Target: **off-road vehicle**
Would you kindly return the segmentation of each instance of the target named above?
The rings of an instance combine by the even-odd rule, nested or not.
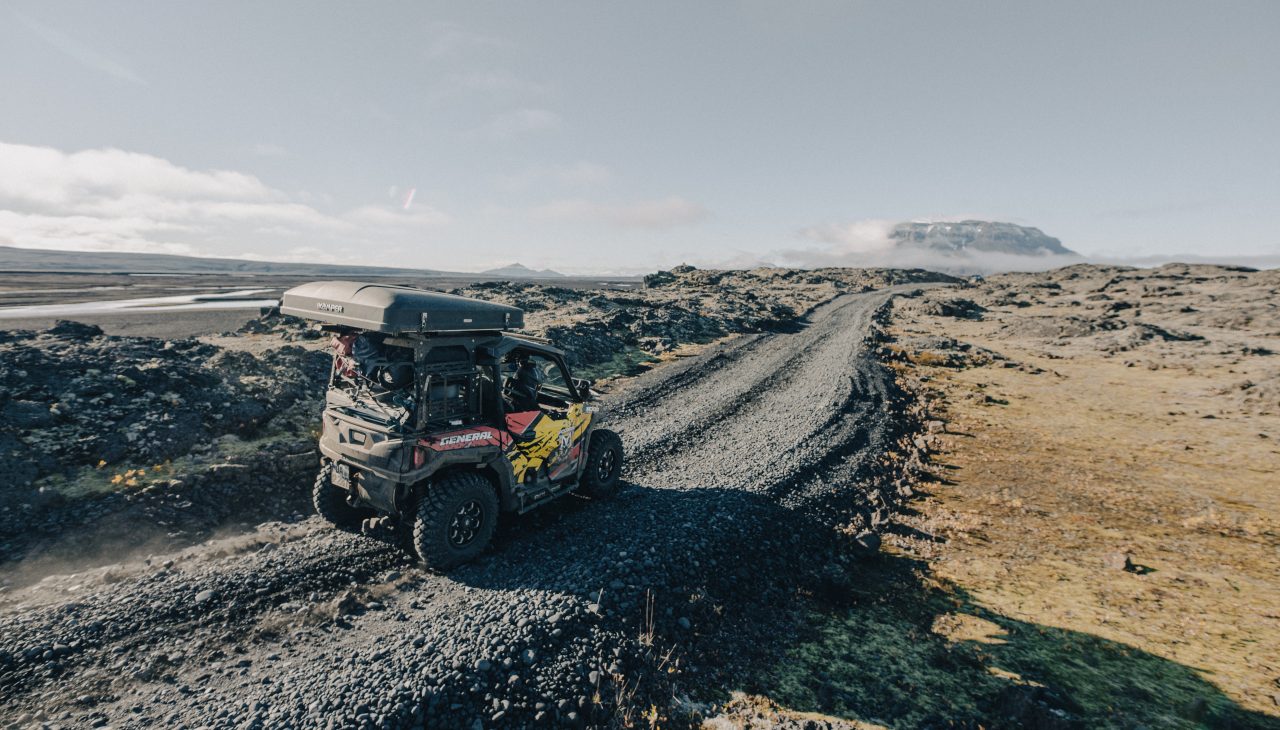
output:
[[[332,336],[333,357],[320,438],[321,467],[313,491],[314,508],[327,521],[346,529],[385,524],[397,531],[428,566],[439,571],[475,558],[492,538],[499,512],[523,513],[573,491],[594,498],[608,497],[617,487],[624,457],[619,437],[601,425],[589,381],[572,379],[563,352],[542,339],[510,331],[524,327],[522,309],[414,288],[339,281],[305,283],[284,293],[280,313],[319,322]]]

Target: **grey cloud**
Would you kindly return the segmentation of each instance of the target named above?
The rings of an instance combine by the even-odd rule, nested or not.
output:
[[[494,50],[509,47],[510,43],[504,39],[488,34],[473,31],[455,22],[442,21],[431,24],[427,30],[428,38],[426,44],[427,56],[434,58],[443,58],[463,55],[468,53]]]
[[[606,165],[585,161],[580,161],[572,164],[540,166],[523,170],[519,172],[497,176],[494,181],[495,186],[505,191],[521,191],[550,184],[559,186],[584,188],[605,186],[615,179],[614,173]]]
[[[625,228],[659,229],[698,224],[710,217],[710,212],[700,204],[677,197],[670,197],[662,199],[638,201],[627,203],[606,203],[577,199],[555,201],[534,209],[534,215],[540,219],[561,222],[602,222]]]
[[[507,139],[528,133],[551,130],[559,127],[562,121],[559,115],[549,110],[540,108],[520,108],[497,114],[476,130],[480,135],[500,139]]]

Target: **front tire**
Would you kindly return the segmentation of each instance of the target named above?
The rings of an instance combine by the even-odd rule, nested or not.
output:
[[[621,438],[613,431],[601,429],[594,432],[591,437],[585,470],[579,489],[580,493],[592,499],[604,499],[610,497],[617,491],[623,466],[623,450]]]
[[[475,559],[488,546],[496,527],[499,509],[497,497],[492,485],[479,474],[464,472],[449,474],[428,486],[418,503],[413,520],[412,540],[414,549],[420,559],[432,570],[443,571]]]
[[[355,530],[365,516],[365,512],[349,505],[346,500],[346,492],[332,484],[331,477],[333,466],[331,462],[325,461],[318,474],[313,486],[313,504],[317,513],[324,519],[337,527],[346,530]]]

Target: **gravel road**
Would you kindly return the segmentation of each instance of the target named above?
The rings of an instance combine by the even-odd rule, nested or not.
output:
[[[885,459],[906,434],[902,398],[867,344],[892,289],[844,296],[820,308],[793,331],[748,336],[641,376],[603,405],[628,450],[626,487],[608,503],[573,498],[505,523],[486,557],[445,577],[422,572],[386,537],[350,535],[330,529],[316,518],[289,517],[172,554],[68,575],[0,595],[0,723],[78,727],[413,727],[578,726],[617,723],[652,704],[679,723],[785,652],[797,612],[814,596],[857,576],[851,544],[837,528],[860,522],[891,500],[893,469]]]

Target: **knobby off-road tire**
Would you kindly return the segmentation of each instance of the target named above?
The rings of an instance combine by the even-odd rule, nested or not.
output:
[[[362,520],[366,515],[365,511],[353,507],[346,502],[346,492],[331,483],[332,463],[326,461],[322,466],[313,485],[313,504],[316,511],[323,519],[344,530],[353,530],[359,527]]]
[[[419,501],[414,516],[412,528],[412,545],[419,558],[432,570],[443,571],[474,559],[483,551],[490,541],[495,530],[499,511],[498,499],[493,486],[485,479],[476,473],[456,472],[445,476],[429,485]]]
[[[592,499],[602,499],[610,497],[617,491],[623,466],[623,451],[621,438],[614,432],[603,428],[593,433],[589,445],[586,468],[578,492]]]

